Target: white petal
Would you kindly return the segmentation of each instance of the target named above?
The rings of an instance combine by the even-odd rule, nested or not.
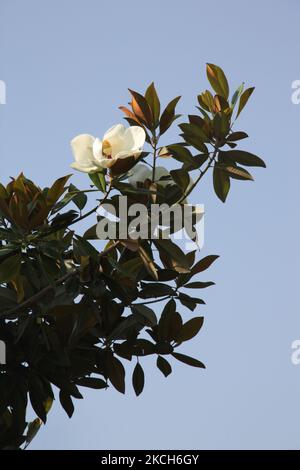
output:
[[[103,156],[99,159],[97,159],[97,165],[103,168],[109,168],[114,165],[116,161],[112,158],[108,158],[104,156]]]
[[[145,142],[146,136],[146,134],[143,128],[139,126],[134,126],[127,128],[124,135],[124,150],[135,149],[142,149],[143,146]]]
[[[108,141],[112,148],[112,154],[113,158],[118,152],[124,150],[124,140],[125,128],[123,124],[117,124],[109,129],[104,135],[103,140],[104,140]]]
[[[72,139],[71,144],[71,146],[75,160],[78,162],[91,162],[94,160],[93,153],[93,146],[94,140],[95,140],[93,136],[86,134],[81,134]]]
[[[119,152],[115,155],[114,156],[115,159],[120,159],[125,158],[130,156],[134,156],[136,159],[141,153],[141,149],[137,148],[135,149],[127,150],[123,150]]]
[[[102,141],[98,138],[97,137],[94,141],[93,146],[93,154],[94,158],[98,160],[102,158]]]
[[[125,130],[125,126],[122,124],[117,124],[113,126],[110,129],[105,132],[103,141],[104,140],[108,140],[111,141],[116,137],[123,137],[124,134],[126,129]]]
[[[137,182],[139,182],[143,183],[147,178],[151,179],[152,169],[143,164],[137,164],[130,172],[128,179],[130,185],[136,186]]]
[[[81,163],[82,162],[73,162],[70,166],[75,169],[82,172],[87,173],[91,173],[99,171],[99,167],[95,165],[89,164],[86,165]]]
[[[117,153],[114,157],[116,160],[126,158],[133,155],[134,154],[130,151],[121,151]]]

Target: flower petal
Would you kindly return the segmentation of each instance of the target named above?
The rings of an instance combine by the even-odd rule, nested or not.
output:
[[[107,140],[112,148],[112,155],[114,158],[116,154],[121,151],[124,150],[124,142],[125,126],[122,124],[117,124],[109,129],[104,135],[103,140]]]
[[[130,126],[132,127],[127,128],[125,132],[124,137],[123,150],[136,149],[142,149],[143,146],[145,142],[146,136],[146,134],[143,128],[139,126]]]
[[[94,141],[92,151],[93,149],[93,155],[96,160],[97,160],[101,159],[103,155],[102,154],[102,141],[98,138],[97,137]]]
[[[81,134],[72,139],[71,144],[72,151],[76,162],[91,162],[94,160],[93,153],[93,149],[94,137],[88,134]]]
[[[99,167],[95,165],[90,164],[86,164],[86,165],[80,162],[73,162],[70,166],[76,170],[86,173],[93,173],[99,171]]]
[[[97,159],[97,165],[103,168],[110,168],[116,163],[116,159],[112,158],[108,158],[105,156],[103,156],[99,159]]]

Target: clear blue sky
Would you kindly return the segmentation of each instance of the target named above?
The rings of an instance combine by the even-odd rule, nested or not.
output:
[[[299,281],[299,188],[300,158],[299,151],[300,107],[291,103],[291,82],[300,78],[299,43],[299,25],[300,5],[297,0],[233,0],[208,2],[201,0],[134,0],[109,2],[90,0],[25,0],[0,0],[0,79],[7,83],[7,104],[0,107],[0,142],[1,182],[23,171],[42,186],[68,172],[71,159],[69,141],[76,133],[87,132],[99,136],[114,123],[122,122],[118,106],[127,102],[127,86],[141,91],[154,79],[163,101],[183,93],[180,112],[191,113],[197,94],[206,88],[205,63],[212,62],[224,67],[233,89],[243,81],[257,88],[236,130],[247,130],[251,137],[243,147],[260,155],[267,163],[268,169],[254,171],[255,183],[234,182],[228,201],[224,206],[213,194],[210,177],[194,196],[194,201],[206,204],[206,240],[202,255],[219,253],[220,259],[202,280],[215,280],[216,286],[204,292],[207,305],[198,310],[205,315],[205,326],[200,335],[182,349],[206,362],[206,372],[175,363],[174,372],[167,380],[156,370],[153,359],[145,361],[147,385],[144,394],[136,399],[129,384],[126,397],[112,391],[85,391],[85,400],[76,402],[76,412],[71,421],[67,418],[57,402],[46,426],[34,441],[32,449],[96,449],[179,448],[183,449],[280,448],[300,448],[300,368],[291,364],[291,341],[300,338]],[[73,178],[76,186],[87,187],[86,175],[76,173]],[[175,129],[170,134],[170,140],[176,136]]]

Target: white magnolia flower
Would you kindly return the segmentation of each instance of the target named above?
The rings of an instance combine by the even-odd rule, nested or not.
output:
[[[143,146],[145,142],[145,132],[140,126],[134,126],[127,128],[121,124],[117,124],[109,129],[104,135],[103,141],[88,134],[82,134],[77,136],[70,142],[75,160],[70,166],[77,170],[88,173],[93,173],[98,171],[102,168],[111,168],[121,159],[125,159],[129,157],[137,158],[142,151]]]

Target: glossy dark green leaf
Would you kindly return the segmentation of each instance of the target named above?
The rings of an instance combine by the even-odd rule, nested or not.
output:
[[[158,239],[154,241],[154,243],[159,251],[163,251],[164,252],[174,260],[174,264],[173,266],[175,270],[180,270],[180,272],[189,271],[189,264],[183,251],[174,243],[169,239]]]
[[[187,308],[192,311],[194,311],[198,303],[199,304],[205,304],[205,302],[201,299],[193,297],[190,296],[181,292],[180,292],[178,296],[178,298],[182,305],[183,305]]]
[[[162,373],[165,377],[166,377],[171,374],[172,370],[171,366],[167,360],[163,357],[162,356],[158,356],[157,358],[157,362],[156,364],[158,368]]]
[[[34,438],[37,434],[42,424],[42,420],[39,418],[37,418],[28,424],[28,427],[26,435],[26,443],[27,445],[31,443]]]
[[[191,339],[198,334],[203,324],[204,318],[202,317],[196,317],[191,319],[187,322],[183,324],[181,329],[178,334],[176,338],[176,342],[179,343],[190,340]]]
[[[214,166],[213,173],[213,184],[215,192],[218,198],[223,202],[225,202],[230,189],[230,179],[228,175],[218,167],[218,166],[217,162]]]
[[[219,258],[219,256],[217,255],[208,255],[197,262],[193,267],[191,271],[192,274],[194,275],[202,272],[209,268],[215,260]]]
[[[158,326],[158,338],[162,341],[171,341],[175,339],[180,330],[182,326],[182,319],[180,315],[176,310],[176,304],[173,298],[169,301],[168,301],[163,310]]]
[[[76,193],[74,194],[72,199],[74,203],[78,208],[80,210],[84,209],[88,199],[87,196],[84,192],[78,191],[78,190],[75,186],[71,184],[69,188],[69,190],[72,194],[72,192]]]
[[[89,177],[93,183],[96,188],[103,192],[107,191],[106,190],[106,184],[105,175],[106,171],[104,168],[103,171],[100,171],[96,173],[89,173]]]
[[[141,316],[146,325],[152,326],[157,324],[157,319],[155,314],[153,310],[147,306],[142,304],[133,304],[131,308],[132,312],[137,315]]]
[[[208,63],[206,68],[207,74],[208,79],[212,87],[217,94],[220,95],[227,100],[229,95],[229,88],[227,80],[225,75],[222,69],[218,66],[217,65]]]
[[[253,181],[253,177],[252,176],[248,171],[243,168],[236,165],[232,166],[224,165],[223,169],[220,165],[220,169],[226,172],[231,178],[241,180],[248,180]]]
[[[196,359],[186,355],[179,353],[172,352],[172,356],[175,358],[179,361],[191,366],[201,368],[205,368],[205,365],[200,361]]]
[[[190,182],[190,178],[188,172],[183,169],[178,169],[174,170],[171,170],[170,173],[174,181],[179,187],[184,193]]]
[[[245,166],[260,167],[264,167],[265,169],[266,165],[265,162],[259,157],[249,152],[240,150],[230,150],[228,151],[222,151],[221,153],[222,159],[226,158],[229,164],[231,160],[232,161]]]
[[[16,278],[18,275],[20,271],[21,265],[21,259],[22,259],[20,254],[16,254],[18,255],[10,256],[0,263],[0,283],[8,282]]]
[[[37,378],[33,378],[30,382],[29,389],[29,396],[32,407],[37,416],[45,423],[47,418],[47,413],[45,407],[45,402],[47,397],[45,396],[45,392],[43,386],[43,385],[40,379],[36,377]]]
[[[60,390],[59,396],[60,402],[62,406],[67,414],[69,418],[71,418],[74,412],[74,407],[71,396],[66,392],[62,390]]]
[[[154,84],[155,83],[151,83],[149,87],[147,89],[145,95],[145,97],[152,112],[155,128],[159,124],[160,110],[160,101],[157,94]]]
[[[139,362],[138,361],[134,369],[132,377],[132,382],[134,390],[137,396],[138,396],[142,393],[144,386],[145,382],[145,378],[143,369]]]
[[[231,103],[231,107],[233,110],[235,106],[244,89],[244,81],[237,89],[234,93],[232,97]]]
[[[210,286],[215,285],[215,283],[213,282],[192,282],[184,285],[185,288],[194,289],[199,289],[206,288]]]
[[[161,135],[165,133],[171,125],[173,122],[179,115],[175,115],[175,112],[176,106],[181,97],[179,96],[175,98],[166,106],[166,107],[161,116],[160,123],[160,133]]]
[[[105,389],[108,387],[107,383],[103,380],[98,378],[90,377],[86,377],[78,379],[77,378],[76,383],[77,385],[86,387],[94,389]]]
[[[142,289],[139,293],[139,297],[144,299],[148,298],[161,297],[174,294],[174,289],[171,287],[165,284],[156,283],[152,283],[147,285],[144,284],[143,288]]]
[[[87,256],[89,256],[95,259],[98,259],[99,255],[98,251],[86,240],[78,235],[77,234],[73,241],[74,253],[76,257]]]
[[[253,87],[252,87],[245,90],[240,97],[238,109],[236,118],[237,117],[238,117],[246,105],[255,88]]]
[[[89,240],[98,240],[97,234],[96,232],[97,224],[94,225],[88,229],[86,231],[83,236],[84,239]]]
[[[248,138],[248,134],[244,132],[240,131],[236,131],[238,132],[234,132],[229,135],[228,134],[227,141],[232,142],[238,141],[243,139]]]
[[[106,360],[106,369],[107,375],[110,381],[117,391],[124,394],[125,392],[125,370],[123,365],[116,357],[111,354],[108,354]]]
[[[214,117],[213,122],[213,128],[214,134],[217,139],[223,139],[226,137],[230,130],[230,116],[222,112],[218,112]]]
[[[173,157],[177,160],[183,163],[189,164],[193,164],[193,162],[194,162],[192,153],[187,148],[182,145],[174,144],[175,145],[171,145],[167,146],[168,149]]]

